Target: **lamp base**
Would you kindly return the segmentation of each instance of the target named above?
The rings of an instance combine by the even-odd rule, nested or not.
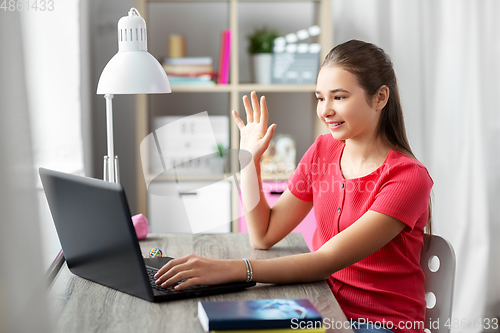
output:
[[[109,156],[104,156],[103,176],[103,180],[110,182],[119,183],[120,181],[119,167],[119,163],[118,156],[115,156],[115,157],[111,162]],[[114,163],[111,166],[110,163]]]

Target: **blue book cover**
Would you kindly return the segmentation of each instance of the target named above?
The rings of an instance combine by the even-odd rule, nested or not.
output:
[[[322,316],[308,299],[266,299],[262,300],[240,301],[219,301],[215,302],[205,301],[198,302],[198,317],[202,326],[206,332],[216,330],[266,329],[279,328],[306,327],[314,327],[318,328],[322,327]]]

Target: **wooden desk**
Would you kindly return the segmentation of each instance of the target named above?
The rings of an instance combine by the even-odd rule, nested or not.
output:
[[[49,300],[53,323],[53,332],[115,332],[119,333],[134,332],[174,332],[189,333],[204,332],[197,318],[197,301],[202,300],[243,300],[285,298],[308,298],[329,322],[333,320],[345,322],[346,318],[325,281],[305,284],[282,285],[259,284],[242,292],[161,303],[152,303],[111,289],[73,275],[64,264],[49,289]],[[150,248],[159,247],[165,256],[178,257],[191,253],[214,258],[240,259],[245,257],[251,259],[264,259],[300,253],[309,252],[307,245],[300,234],[292,233],[269,250],[252,250],[247,234],[239,233],[230,234],[196,235],[177,234],[161,235],[152,234],[139,243],[144,257],[148,257]],[[352,332],[349,328],[336,331]]]

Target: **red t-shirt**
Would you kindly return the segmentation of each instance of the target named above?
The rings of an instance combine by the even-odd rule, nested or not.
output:
[[[345,142],[335,140],[330,133],[319,137],[306,153],[289,181],[289,190],[299,199],[313,202],[317,226],[313,238],[313,250],[315,251],[337,234],[351,225],[369,210],[376,211],[398,219],[407,225],[403,231],[381,249],[364,259],[331,275],[327,282],[348,319],[384,324],[390,331],[423,332],[423,324],[425,317],[424,275],[420,266],[420,255],[423,248],[423,232],[428,219],[428,202],[433,182],[426,168],[416,160],[392,149],[382,165],[375,171],[361,178],[345,179],[341,172],[340,161]]]

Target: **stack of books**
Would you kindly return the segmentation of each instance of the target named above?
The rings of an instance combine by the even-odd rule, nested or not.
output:
[[[179,85],[215,85],[214,79],[216,74],[213,67],[213,61],[211,57],[185,57],[181,58],[163,58],[162,65],[168,77],[169,81],[172,86]]]
[[[326,330],[323,325],[322,316],[312,304],[306,299],[266,299],[262,300],[240,301],[202,301],[198,302],[198,318],[205,332],[236,333],[286,333],[300,331],[311,333],[325,333]]]

